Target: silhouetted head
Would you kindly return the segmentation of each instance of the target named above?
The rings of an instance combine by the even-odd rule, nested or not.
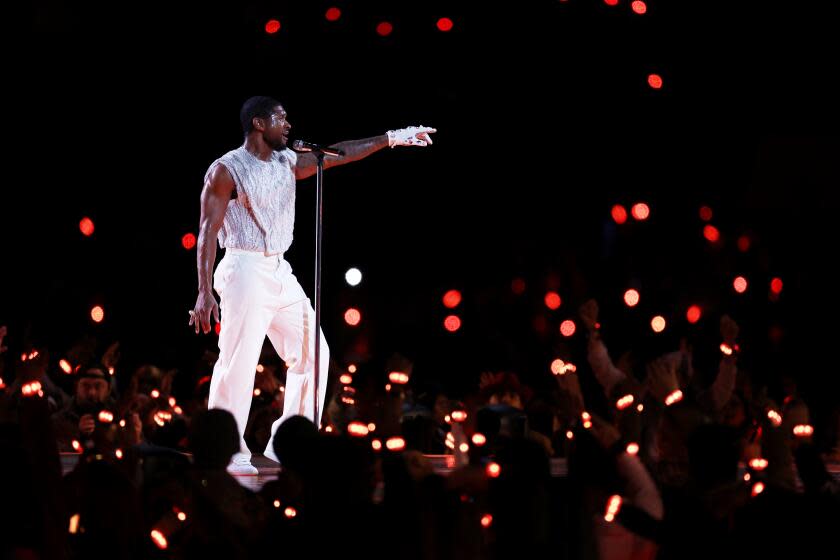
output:
[[[204,469],[225,469],[234,453],[238,452],[240,448],[240,442],[239,433],[236,422],[232,414],[226,410],[220,409],[210,409],[199,413],[193,418],[190,430],[189,439],[196,467]]]

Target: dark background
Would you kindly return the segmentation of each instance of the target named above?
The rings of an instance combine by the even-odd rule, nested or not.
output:
[[[580,334],[564,342],[556,329],[588,297],[600,298],[608,343],[617,351],[633,343],[667,346],[677,334],[692,334],[714,362],[719,315],[730,312],[742,326],[743,364],[760,377],[792,371],[817,398],[830,399],[840,386],[833,354],[838,310],[834,268],[838,173],[837,32],[823,2],[772,3],[753,1],[720,4],[652,1],[641,17],[623,0],[615,7],[593,0],[536,0],[511,4],[467,2],[157,2],[95,3],[47,2],[28,6],[9,20],[6,119],[7,144],[0,321],[11,329],[6,345],[48,344],[57,353],[86,333],[122,343],[124,361],[187,368],[203,348],[214,348],[215,336],[197,338],[186,325],[196,294],[195,250],[184,251],[180,237],[197,229],[203,173],[214,159],[241,143],[238,108],[252,94],[280,98],[288,111],[294,137],[322,143],[371,136],[416,123],[438,127],[431,149],[398,148],[326,173],[323,327],[339,364],[355,361],[378,375],[389,355],[398,351],[415,362],[415,371],[459,390],[475,384],[482,369],[512,368],[529,380],[544,379],[551,359],[562,355],[582,361]],[[299,182],[295,242],[286,256],[310,296],[313,276],[314,178]],[[460,332],[444,332],[442,294],[453,287],[463,291]],[[651,219],[616,227],[608,212],[613,204],[649,203]],[[709,204],[723,240],[714,246],[703,239],[698,209]],[[669,318],[669,333],[651,344],[648,323],[654,313]],[[704,318],[698,326],[687,326],[684,309],[694,302],[704,306]],[[341,319],[349,304],[362,309],[362,324],[351,330]],[[642,291],[642,303],[631,312],[620,297],[631,285]],[[541,302],[547,288],[560,292],[564,305],[552,313]],[[352,265],[365,274],[360,287],[348,288],[342,275]],[[778,275],[786,284],[778,302],[768,300],[769,280]],[[738,273],[750,279],[749,292],[738,297],[730,285]],[[93,304],[103,304],[107,319],[97,326],[88,317]],[[94,220],[96,232],[86,239],[77,226],[84,215]],[[645,82],[650,71],[663,75],[664,88],[654,91]],[[434,24],[440,16],[454,19],[454,30],[441,34]],[[343,10],[339,22],[326,22],[323,13],[332,4]],[[514,277],[525,279],[527,291],[517,298],[509,288]],[[395,26],[389,37],[376,35],[375,24],[388,20]],[[746,233],[753,241],[748,253],[738,251],[735,240]],[[270,17],[282,21],[277,35],[262,29]]]

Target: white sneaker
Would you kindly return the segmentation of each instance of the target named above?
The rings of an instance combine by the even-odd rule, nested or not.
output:
[[[263,453],[265,457],[277,463],[281,463],[279,459],[276,455],[273,449],[273,442],[270,440],[268,445]]]
[[[234,454],[227,468],[227,472],[234,476],[249,475],[258,475],[258,469],[251,464],[249,455],[240,452]]]

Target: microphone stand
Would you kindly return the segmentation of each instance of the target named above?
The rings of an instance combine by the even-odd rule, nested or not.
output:
[[[314,293],[315,325],[314,333],[315,338],[314,365],[313,420],[319,432],[321,425],[318,408],[319,402],[320,351],[320,325],[322,251],[323,188],[324,151],[312,151],[317,158],[316,189],[316,224],[315,247],[315,289]]]

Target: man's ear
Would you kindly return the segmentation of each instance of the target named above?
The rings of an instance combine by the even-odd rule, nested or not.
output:
[[[265,124],[262,119],[258,117],[254,117],[252,120],[252,126],[256,129],[262,132],[265,128]]]

